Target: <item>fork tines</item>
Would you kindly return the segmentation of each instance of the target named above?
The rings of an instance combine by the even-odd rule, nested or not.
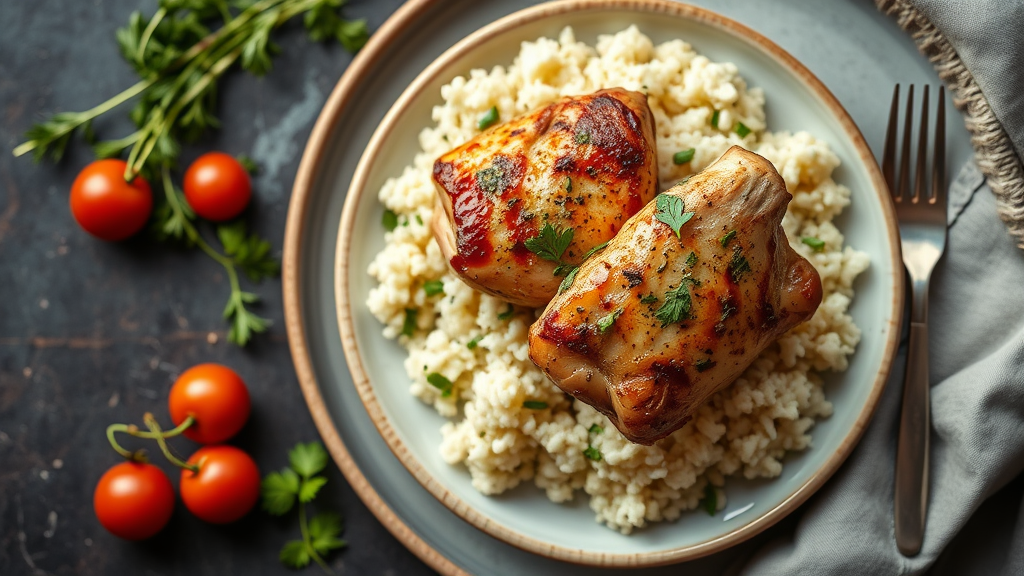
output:
[[[899,95],[900,87],[897,83],[893,94],[883,156],[883,174],[895,202],[899,203],[905,200],[915,204],[923,199],[929,203],[944,201],[945,187],[945,129],[944,88],[940,85],[938,93],[934,144],[932,150],[932,168],[930,180],[930,193],[927,194],[926,163],[928,148],[928,127],[929,85],[924,85],[916,158],[913,190],[910,189],[910,165],[911,157],[912,119],[914,108],[914,85],[909,85],[904,118],[904,130],[899,157],[899,175],[896,174]]]

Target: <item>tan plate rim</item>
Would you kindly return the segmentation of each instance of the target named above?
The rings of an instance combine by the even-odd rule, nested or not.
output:
[[[425,542],[382,499],[359,468],[341,438],[322,397],[307,345],[305,324],[302,316],[301,283],[301,264],[303,223],[309,210],[313,184],[318,178],[325,150],[334,126],[355,92],[382,58],[391,42],[400,36],[439,0],[408,0],[385,21],[350,64],[330,94],[310,134],[299,165],[288,208],[282,262],[282,285],[285,323],[290,350],[299,384],[316,426],[330,454],[351,487],[371,512],[391,534],[422,561],[445,576],[470,576],[466,572]]]
[[[899,273],[900,251],[896,221],[888,191],[871,151],[853,120],[829,90],[802,64],[767,38],[739,23],[705,9],[664,0],[561,0],[521,10],[482,28],[450,48],[422,72],[393,105],[373,135],[355,171],[344,205],[336,253],[335,280],[338,320],[345,355],[357,390],[370,416],[396,457],[431,494],[465,520],[502,541],[547,557],[588,565],[609,566],[655,566],[698,558],[742,542],[776,523],[808,498],[837,470],[860,438],[876,408],[897,348],[904,299],[903,276]],[[878,373],[867,400],[852,428],[828,461],[801,486],[767,513],[727,534],[696,544],[657,552],[622,554],[595,553],[551,545],[506,528],[470,507],[431,477],[398,437],[383,414],[366,373],[355,338],[347,281],[347,260],[360,190],[365,188],[371,159],[393,127],[395,118],[435,75],[450,63],[494,35],[533,21],[569,11],[621,9],[661,13],[690,19],[720,29],[762,50],[804,82],[829,108],[851,140],[868,171],[883,210],[889,242],[894,291],[889,332]],[[424,561],[445,574],[464,573],[411,531],[373,490],[348,453],[329,416],[313,373],[302,322],[299,283],[300,228],[331,128],[354,89],[381,52],[419,14],[436,0],[409,0],[377,33],[336,86],[313,130],[297,174],[287,221],[283,273],[286,323],[296,371],[316,424],[340,468],[361,498],[390,531]]]

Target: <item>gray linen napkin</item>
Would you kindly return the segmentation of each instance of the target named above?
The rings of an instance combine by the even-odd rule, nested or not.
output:
[[[933,275],[930,304],[932,402],[931,491],[924,547],[918,557],[904,558],[895,547],[892,502],[895,453],[905,353],[901,350],[885,393],[864,438],[838,473],[798,514],[802,514],[793,533],[767,543],[743,568],[742,573],[790,575],[863,574],[909,574],[925,572],[985,500],[1024,470],[1024,256],[998,220],[994,198],[973,163],[964,168],[951,186],[947,252]],[[995,555],[989,550],[965,562],[975,574],[1024,574],[1021,550],[1024,512],[1018,512],[1016,539],[1009,539],[1011,549]]]
[[[791,532],[771,541],[735,569],[746,574],[796,575],[859,574],[916,574],[926,572],[949,547],[935,573],[1024,575],[1024,506],[1018,485],[1001,503],[1007,510],[981,504],[1024,471],[1024,254],[999,220],[995,190],[1001,198],[1002,216],[1017,221],[1016,234],[1024,230],[1024,198],[1012,193],[1024,189],[1020,176],[1020,160],[1024,155],[1024,32],[1024,2],[1013,0],[877,0],[881,9],[906,20],[900,23],[917,37],[926,53],[939,57],[934,37],[924,39],[920,21],[910,21],[906,8],[915,7],[941,34],[969,73],[954,80],[953,66],[937,64],[944,80],[980,91],[997,125],[982,128],[977,108],[968,110],[981,165],[993,180],[991,188],[973,162],[963,168],[951,185],[947,250],[933,276],[930,295],[931,411],[931,488],[924,545],[918,557],[904,558],[895,546],[892,503],[895,457],[905,355],[902,347],[878,410],[862,441],[838,473],[799,513],[800,518]],[[1010,140],[997,163],[992,160],[992,135]]]

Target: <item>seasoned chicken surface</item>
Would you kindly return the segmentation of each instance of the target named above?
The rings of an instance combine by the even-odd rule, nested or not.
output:
[[[564,99],[486,131],[436,160],[432,176],[439,196],[432,220],[432,231],[450,267],[473,287],[516,304],[537,307],[545,305],[554,295],[567,270],[580,263],[588,250],[611,239],[629,218],[655,197],[658,187],[653,119],[644,94],[617,88]],[[557,232],[560,240],[572,239],[561,254],[545,251],[537,241],[547,226],[547,239]]]
[[[812,316],[822,298],[821,280],[812,265],[792,249],[780,224],[791,196],[770,161],[735,146],[704,171],[670,189],[630,219],[607,247],[583,263],[569,289],[555,297],[529,331],[530,357],[564,391],[604,412],[629,441],[649,445],[685,425],[705,399],[734,381],[766,346],[787,330]],[[693,217],[678,227],[688,211]]]

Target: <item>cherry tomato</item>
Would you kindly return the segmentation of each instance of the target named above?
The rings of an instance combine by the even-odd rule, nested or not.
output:
[[[210,152],[199,157],[190,166],[185,174],[183,188],[186,199],[197,214],[203,218],[214,221],[223,221],[231,219],[240,214],[247,205],[251,196],[251,183],[249,175],[245,169],[233,156],[220,152]]]
[[[146,539],[156,534],[168,523],[174,509],[174,493],[171,483],[161,469],[149,463],[124,462],[109,469],[101,478],[94,491],[94,509],[97,517],[104,528],[118,537],[130,540]]]
[[[70,205],[73,216],[82,228],[94,236],[109,241],[119,241],[134,235],[146,224],[152,210],[153,201],[150,185],[139,175],[130,183],[123,178],[127,163],[118,159],[106,159],[93,162],[81,170],[71,188]]]
[[[190,512],[204,521],[217,524],[233,522],[246,514],[256,503],[260,490],[260,475],[256,464],[248,454],[228,444],[202,447],[189,458],[188,463],[199,465],[198,473],[183,468],[180,483],[180,490],[183,502]]]
[[[169,411],[175,426],[180,425],[191,413],[197,421],[183,432],[186,437],[203,444],[214,444],[223,442],[235,435],[244,425],[250,413],[250,398],[245,383],[236,372],[223,365],[208,363],[195,366],[185,371],[172,386],[169,397]]]

